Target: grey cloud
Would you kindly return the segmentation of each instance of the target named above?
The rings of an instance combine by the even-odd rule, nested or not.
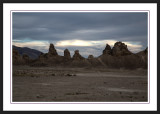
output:
[[[13,15],[13,39],[20,40],[24,40],[22,39],[28,38],[32,40],[43,40],[47,41],[52,42],[63,40],[68,40],[75,39],[92,41],[93,40],[108,40],[108,39],[120,41],[140,42],[140,44],[145,48],[147,45],[147,17],[147,13],[141,12],[128,13],[124,12],[125,13],[97,12],[99,13],[94,12],[90,13],[89,12],[81,13],[83,12],[77,13],[72,13],[74,12],[68,13],[61,12],[55,13],[44,13],[18,12],[14,12]]]

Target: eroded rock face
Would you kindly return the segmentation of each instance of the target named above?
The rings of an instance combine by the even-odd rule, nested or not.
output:
[[[53,44],[50,44],[49,50],[48,54],[51,56],[57,56],[58,54]]]
[[[128,49],[126,44],[125,46],[125,44],[121,42],[117,42],[113,45],[115,46],[112,48],[112,55],[115,56],[120,56],[131,55],[132,54]]]
[[[147,68],[148,64],[148,48],[146,48],[146,49],[136,54],[137,55],[141,58],[141,63],[144,68]]]
[[[112,52],[110,45],[106,44],[106,46],[104,50],[103,51],[103,55],[107,54],[111,55],[111,50]]]
[[[87,60],[90,64],[91,67],[94,67],[103,66],[101,62],[102,61],[98,61],[100,60],[92,55],[89,55],[87,59]]]
[[[95,57],[93,55],[89,55],[88,58],[89,59],[93,59]]]
[[[84,56],[83,58],[79,53],[79,50],[75,50],[75,52],[73,56],[73,60],[84,60]]]
[[[147,51],[143,51],[143,53],[142,52],[138,54],[134,54],[130,52],[125,44],[121,42],[116,42],[114,45],[114,46],[111,50],[110,47],[106,45],[106,48],[104,50],[102,55],[97,58],[101,61],[99,62],[101,62],[105,64],[106,66],[114,68],[124,68],[129,69],[140,68],[144,66],[145,66],[146,62],[145,64],[146,59],[145,56],[141,56],[139,55],[144,55],[144,53],[147,53]],[[111,52],[111,54],[110,54],[107,52]]]
[[[144,51],[145,54],[148,54],[148,46]]]
[[[68,49],[65,49],[64,52],[64,58],[67,59],[71,59],[71,57],[70,53]]]
[[[18,65],[25,64],[25,61],[24,60],[17,50],[13,48],[13,53],[12,54],[13,60],[12,58],[13,65]]]
[[[87,59],[81,56],[79,52],[79,50],[75,50],[75,52],[72,59],[69,50],[67,49],[64,50],[64,56],[62,56],[58,55],[56,50],[53,44],[50,44],[49,50],[48,53],[41,53],[38,59],[34,60],[28,59],[30,58],[26,55],[21,56],[18,52],[17,50],[13,49],[13,64],[18,65],[23,65],[40,66],[56,66],[83,67],[101,67],[124,68],[130,69],[139,68],[147,68],[148,62],[148,48],[138,53],[134,54],[130,52],[125,44],[121,42],[116,42],[113,48],[111,50],[111,48],[107,43],[105,49],[103,50],[103,54],[98,57],[94,57],[93,55],[89,55]]]

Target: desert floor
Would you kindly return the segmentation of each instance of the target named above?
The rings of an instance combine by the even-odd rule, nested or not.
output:
[[[13,102],[148,102],[148,79],[147,70],[143,69],[130,70],[120,69],[98,68],[71,68],[49,67],[39,67],[19,66],[13,66],[12,89],[12,98]]]

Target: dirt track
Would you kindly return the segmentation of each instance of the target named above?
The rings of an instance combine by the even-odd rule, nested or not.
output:
[[[147,79],[147,70],[141,69],[135,70],[113,69],[80,68],[62,68],[42,67],[38,68],[34,67],[18,66],[14,66],[13,73],[13,102],[36,102],[40,101],[47,102],[84,102],[137,102],[145,102],[148,100],[147,91],[148,82]]]

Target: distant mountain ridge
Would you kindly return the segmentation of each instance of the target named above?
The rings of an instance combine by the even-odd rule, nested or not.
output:
[[[32,59],[37,59],[42,52],[37,50],[26,47],[18,47],[14,45],[13,44],[13,48],[16,49],[21,56],[25,54],[27,55]]]

